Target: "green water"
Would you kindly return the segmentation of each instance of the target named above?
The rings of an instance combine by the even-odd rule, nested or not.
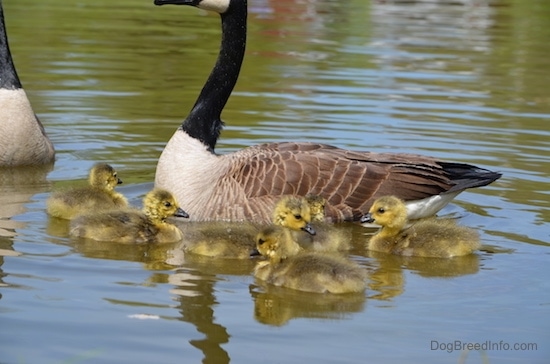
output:
[[[217,56],[220,37],[219,16],[183,6],[154,7],[151,1],[115,1],[3,0],[12,54],[22,82],[58,153],[52,171],[0,171],[0,363],[211,363],[302,362],[382,363],[545,363],[550,356],[550,292],[548,260],[550,251],[548,184],[550,172],[550,93],[547,62],[550,57],[550,2],[533,0],[455,1],[250,1],[248,48],[239,81],[223,115],[226,125],[216,151],[224,153],[265,141],[315,140],[350,149],[418,153],[476,165],[503,172],[504,177],[490,186],[465,192],[441,212],[479,231],[485,248],[476,255],[447,261],[410,259],[369,254],[363,247],[363,230],[356,226],[352,257],[369,271],[369,287],[365,295],[342,297],[311,295],[261,286],[250,275],[254,262],[227,262],[182,256],[175,245],[132,246],[84,242],[66,237],[67,225],[47,218],[44,208],[51,189],[83,183],[91,165],[99,160],[114,164],[124,182],[120,189],[136,205],[153,184],[156,161],[164,145],[193,104]]]

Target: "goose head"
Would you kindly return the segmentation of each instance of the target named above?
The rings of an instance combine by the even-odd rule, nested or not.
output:
[[[361,223],[374,223],[388,229],[395,230],[401,230],[405,225],[407,221],[407,209],[405,203],[400,199],[394,196],[384,196],[374,201],[368,213],[361,218]]]
[[[310,224],[311,218],[311,212],[310,207],[306,199],[302,197],[290,196],[285,196],[277,203],[274,209],[272,222],[276,225],[285,227],[294,230],[303,230],[312,235],[317,234]]]
[[[89,184],[94,187],[109,191],[112,191],[119,184],[123,183],[121,179],[118,176],[116,171],[113,167],[108,164],[104,163],[96,163],[91,169],[89,175]]]
[[[179,207],[173,195],[169,192],[163,189],[154,189],[147,193],[143,200],[143,212],[150,218],[155,221],[163,221],[167,218],[172,216],[179,217],[188,218],[189,216],[184,210]]]

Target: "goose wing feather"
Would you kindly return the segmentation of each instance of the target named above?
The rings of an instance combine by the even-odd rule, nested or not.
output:
[[[333,221],[356,220],[369,208],[375,197],[387,194],[402,194],[398,197],[407,200],[419,199],[447,191],[454,185],[447,173],[433,158],[408,154],[392,154],[349,151],[318,143],[297,143],[288,142],[264,144],[249,148],[234,154],[235,158],[230,177],[241,189],[248,202],[249,213],[263,215],[264,208],[271,212],[273,204],[283,195],[304,195],[311,193],[325,197],[328,202],[326,209],[328,218]]]

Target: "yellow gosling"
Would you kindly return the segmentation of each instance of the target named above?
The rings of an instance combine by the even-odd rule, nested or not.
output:
[[[72,236],[87,238],[100,241],[114,241],[124,243],[162,243],[177,242],[181,240],[183,234],[176,226],[165,221],[169,217],[173,216],[180,217],[189,217],[179,206],[171,193],[162,189],[155,189],[146,194],[143,200],[143,207],[142,211],[131,209],[123,209],[82,215],[72,220],[70,230]]]
[[[251,251],[255,248],[254,237],[258,230],[256,226],[248,223],[226,222],[185,222],[177,225],[181,228],[183,235],[183,250],[188,253],[214,258],[237,259],[249,259]]]
[[[118,176],[116,170],[108,164],[102,163],[97,163],[91,169],[89,173],[89,186],[67,189],[69,190],[54,192],[47,201],[47,212],[52,216],[64,219],[72,219],[78,215],[85,213],[111,210],[128,206],[127,199],[121,194],[114,190],[117,185],[123,182]]]
[[[366,285],[366,271],[355,263],[343,257],[320,252],[304,252],[300,246],[293,240],[291,232],[286,228],[278,226],[272,226],[262,230],[256,237],[256,246],[258,253],[267,258],[267,261],[258,262],[254,270],[254,277],[276,286],[280,286],[302,291],[321,293],[332,293],[339,294],[365,291]]]
[[[394,196],[385,196],[376,200],[367,214],[362,218],[361,222],[375,223],[381,226],[379,232],[372,237],[367,245],[367,249],[398,255],[409,256],[448,258],[470,254],[480,247],[479,236],[475,230],[462,226],[457,225],[453,219],[427,219],[414,222],[410,227],[404,228],[408,224],[406,207],[403,201]]]
[[[304,197],[291,196],[287,196],[279,200],[275,206],[272,220],[275,225],[286,227],[292,230],[292,237],[299,245],[308,250],[321,251],[333,251],[346,250],[350,248],[351,237],[351,232],[349,229],[339,228],[325,222],[325,208],[326,200],[322,197],[317,195],[309,194]]]

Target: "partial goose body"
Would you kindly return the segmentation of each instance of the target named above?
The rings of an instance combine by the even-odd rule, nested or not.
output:
[[[41,123],[34,112],[18,77],[10,52],[4,19],[3,9],[0,1],[0,166],[14,166],[52,164],[55,158],[55,153],[53,145],[47,136]]]
[[[409,227],[405,228],[408,223],[406,207],[403,201],[394,196],[385,196],[375,201],[368,214],[363,217],[364,222],[379,224],[381,227],[380,231],[371,238],[367,245],[368,249],[397,255],[410,256],[445,258],[467,255],[480,248],[479,235],[475,230],[462,226],[457,225],[453,219],[426,219],[415,222]]]
[[[70,234],[76,237],[81,237],[101,241],[111,241],[123,243],[167,243],[181,241],[182,233],[176,226],[165,221],[169,217],[173,216],[180,217],[188,217],[187,213],[180,208],[172,194],[166,190],[155,189],[146,194],[143,200],[143,211],[128,208],[103,212],[99,212],[82,215],[71,221]]]
[[[247,7],[246,0],[155,0],[155,4],[178,4],[191,5],[220,13],[222,25],[222,41],[218,59],[192,110],[166,145],[158,161],[154,185],[172,190],[179,200],[185,201],[192,220],[229,220],[234,221],[247,220],[268,223],[275,204],[282,195],[305,195],[309,193],[321,196],[326,199],[326,218],[327,222],[356,221],[367,212],[375,199],[383,195],[394,194],[410,203],[411,219],[433,215],[459,193],[468,188],[484,186],[500,178],[501,174],[466,164],[447,162],[420,155],[363,152],[346,150],[323,144],[290,142],[262,144],[224,155],[215,154],[214,149],[222,127],[221,113],[236,83],[245,52]]]
[[[114,168],[108,164],[102,163],[97,163],[90,169],[89,176],[89,186],[81,187],[58,191],[54,192],[47,201],[47,213],[55,217],[65,219],[71,219],[81,214],[92,212],[105,211],[126,207],[128,204],[127,199],[121,194],[113,189],[122,182]]]
[[[258,262],[254,270],[254,276],[259,279],[271,284],[302,291],[321,293],[333,293],[338,294],[360,292],[364,291],[366,287],[366,271],[357,264],[348,259],[338,255],[319,252],[304,252],[298,244],[293,240],[289,229],[277,226],[271,226],[261,231],[258,235],[256,240],[258,252],[265,257],[267,261]]]
[[[349,250],[352,236],[350,229],[341,228],[325,223],[325,206],[326,200],[320,196],[310,194],[305,197],[295,196],[286,196],[279,200],[274,209],[272,221],[275,225],[286,227],[291,231],[292,238],[305,250],[324,251],[334,251]]]

